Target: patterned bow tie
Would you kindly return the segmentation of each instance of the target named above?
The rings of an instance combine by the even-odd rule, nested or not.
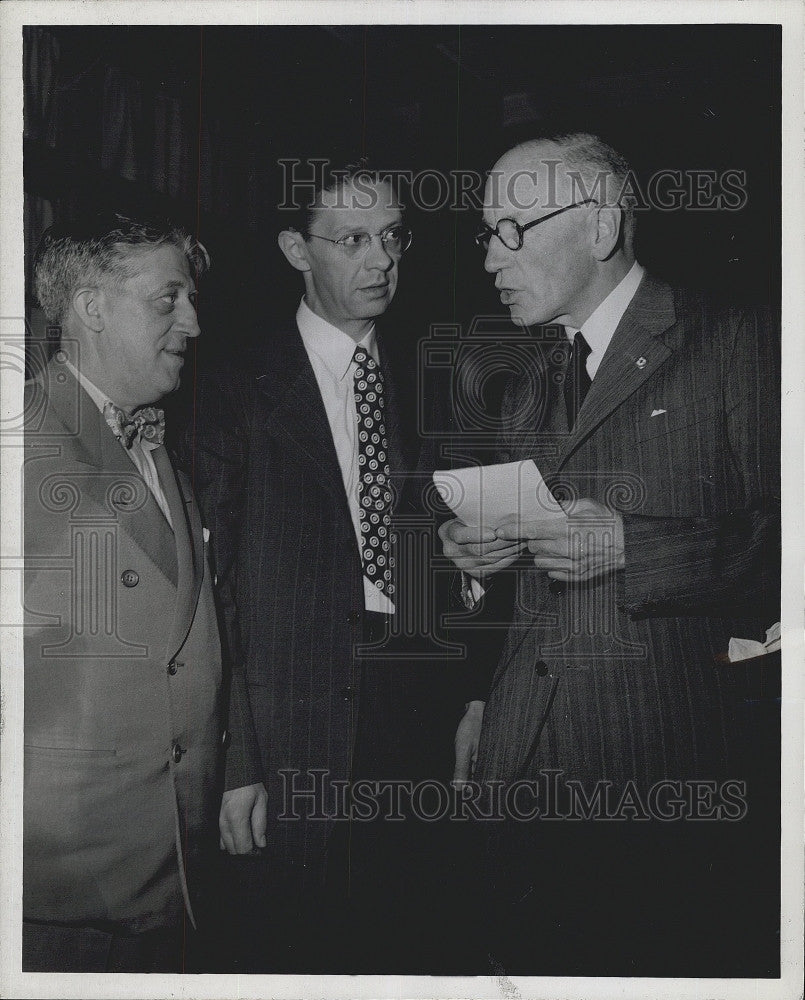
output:
[[[103,416],[111,430],[128,450],[131,446],[136,437],[151,442],[160,446],[164,441],[165,427],[164,410],[153,407],[144,407],[138,410],[133,416],[129,416],[120,408],[108,400],[104,406]]]

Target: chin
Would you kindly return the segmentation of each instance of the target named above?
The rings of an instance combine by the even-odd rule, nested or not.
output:
[[[386,311],[390,301],[385,299],[377,302],[372,307],[365,310],[362,318],[367,319],[372,319],[383,315]]]
[[[529,327],[543,325],[550,323],[552,321],[537,311],[531,311],[515,308],[510,310],[512,322],[520,325]]]

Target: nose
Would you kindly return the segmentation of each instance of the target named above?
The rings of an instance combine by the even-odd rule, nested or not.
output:
[[[484,261],[484,267],[487,272],[491,274],[499,271],[502,265],[502,253],[505,249],[502,243],[496,236],[491,236]]]
[[[188,338],[195,338],[199,336],[201,331],[198,321],[196,306],[188,299],[182,306],[179,316],[179,323],[182,330]]]
[[[371,242],[364,259],[364,266],[368,269],[377,269],[386,272],[393,266],[395,259],[390,254],[382,240],[380,235],[373,235]]]

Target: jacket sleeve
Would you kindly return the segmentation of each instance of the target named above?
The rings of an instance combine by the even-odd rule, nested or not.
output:
[[[454,623],[450,637],[466,647],[466,668],[461,689],[456,693],[462,704],[487,699],[493,676],[498,665],[511,622],[516,584],[516,567],[499,572],[488,578],[480,586],[467,574],[456,568],[453,573],[450,590],[451,596],[451,610]],[[448,426],[451,433],[451,451],[459,455],[474,450],[480,463],[485,464],[509,461],[510,444],[508,438],[512,408],[515,407],[516,385],[512,382],[503,398],[498,432],[484,454],[477,452],[472,443],[472,433],[467,446],[463,445],[460,432],[457,428],[457,415],[453,409]],[[441,521],[450,520],[456,515],[446,507]],[[466,460],[455,464],[467,465]]]
[[[231,789],[262,781],[262,771],[247,690],[239,627],[236,582],[240,525],[243,521],[248,456],[249,422],[246,376],[239,373],[229,373],[220,378],[202,377],[198,383],[194,416],[179,447],[181,461],[191,478],[204,521],[210,531],[210,544],[225,666],[228,672],[228,725],[230,740],[226,753],[225,789]]]
[[[714,362],[721,365],[723,418],[730,461],[740,484],[740,499],[724,514],[714,517],[670,518],[623,514],[626,555],[623,607],[634,616],[662,614],[702,616],[763,617],[770,624],[779,618],[780,537],[780,371],[779,326],[768,312],[745,312],[735,326],[735,335],[728,350]]]

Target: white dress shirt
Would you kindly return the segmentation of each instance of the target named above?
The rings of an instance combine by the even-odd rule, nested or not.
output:
[[[645,273],[643,266],[636,261],[621,281],[598,306],[582,326],[581,331],[590,349],[586,362],[586,368],[591,380],[594,378],[615,331],[627,308],[632,300]],[[577,331],[575,328],[565,327],[567,337],[572,342]]]
[[[362,346],[375,360],[379,361],[374,325],[358,343],[345,333],[317,315],[308,307],[303,299],[300,304],[296,318],[301,337],[314,372],[327,416],[343,480],[345,492],[359,551],[361,547],[361,538],[358,489],[359,483],[357,420],[354,398],[354,365],[352,359],[357,346]],[[394,603],[363,574],[365,610],[390,614],[394,612]]]
[[[142,440],[138,434],[133,440],[130,448],[126,448],[121,441],[120,445],[129,457],[146,483],[170,526],[173,528],[169,507],[160,483],[151,452],[161,446],[154,442]],[[106,395],[67,360],[65,364],[98,408],[102,417],[106,402],[112,402]]]

